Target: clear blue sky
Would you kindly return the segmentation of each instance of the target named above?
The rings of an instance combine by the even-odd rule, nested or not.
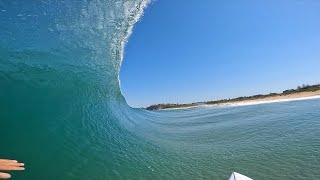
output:
[[[125,56],[120,75],[121,81],[121,89],[129,104],[135,107],[139,107],[157,103],[178,103],[193,102],[226,98],[263,93],[276,92],[289,88],[293,88],[304,83],[308,84],[320,83],[320,1],[273,0],[267,1],[246,0],[240,1],[236,0],[222,1],[205,0],[201,1],[195,0],[156,0],[147,8],[141,21],[137,23],[126,47]]]

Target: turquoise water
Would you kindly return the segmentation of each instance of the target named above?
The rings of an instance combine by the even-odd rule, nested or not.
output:
[[[320,179],[319,169],[320,165],[320,100],[311,100],[250,106],[150,112],[142,109],[136,109],[129,107],[121,93],[118,78],[125,43],[135,22],[139,19],[147,2],[143,1],[113,1],[109,0],[75,1],[70,0],[60,1],[0,1],[0,158],[15,158],[26,163],[26,172],[14,172],[15,179],[64,179],[204,179],[227,179],[233,170],[256,179]]]

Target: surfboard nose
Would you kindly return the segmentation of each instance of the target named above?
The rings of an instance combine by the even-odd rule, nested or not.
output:
[[[233,172],[229,178],[229,180],[254,180],[246,176],[236,172]]]

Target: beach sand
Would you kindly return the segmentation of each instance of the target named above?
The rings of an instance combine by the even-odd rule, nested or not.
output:
[[[214,106],[242,106],[253,105],[271,103],[283,102],[292,101],[298,101],[302,100],[315,99],[320,98],[320,90],[316,90],[318,91],[308,92],[302,92],[284,95],[277,95],[269,97],[255,99],[253,100],[246,100],[233,102],[227,103],[223,103],[212,105],[202,105],[207,107]]]
[[[298,101],[314,99],[320,98],[320,89],[316,91],[297,92],[290,94],[280,94],[272,96],[259,98],[247,100],[242,100],[230,102],[223,103],[209,104],[205,104],[193,105],[182,107],[176,107],[161,109],[162,110],[181,110],[185,109],[202,108],[224,107],[243,106],[256,105],[261,104],[276,103],[281,102]]]

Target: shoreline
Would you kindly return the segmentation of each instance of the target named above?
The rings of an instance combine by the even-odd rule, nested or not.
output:
[[[145,109],[150,110],[173,110],[182,109],[199,108],[214,107],[237,106],[243,106],[273,103],[281,102],[298,101],[313,99],[317,99],[320,98],[320,85],[319,85],[305,86],[299,87],[296,89],[292,89],[286,90],[281,93],[258,94],[258,95],[238,97],[236,98],[216,100],[212,101],[192,103],[186,104],[159,104],[150,106]]]
[[[275,97],[258,99],[254,100],[247,100],[236,102],[228,103],[224,103],[213,105],[205,104],[207,105],[194,106],[197,107],[219,107],[223,106],[223,107],[227,106],[231,107],[244,106],[256,105],[263,104],[277,103],[284,102],[299,101],[315,99],[320,99],[320,91],[318,91],[314,94],[305,96],[297,94],[294,94],[298,96],[289,96],[291,95],[285,96]]]
[[[320,99],[320,89],[319,91],[311,92],[305,92],[287,95],[277,96],[268,98],[264,98],[252,100],[245,100],[241,101],[224,103],[210,104],[204,104],[196,105],[185,107],[179,107],[160,109],[163,110],[180,110],[196,108],[205,108],[224,107],[232,107],[247,106],[263,104],[279,103],[284,102],[300,101],[316,99]]]

